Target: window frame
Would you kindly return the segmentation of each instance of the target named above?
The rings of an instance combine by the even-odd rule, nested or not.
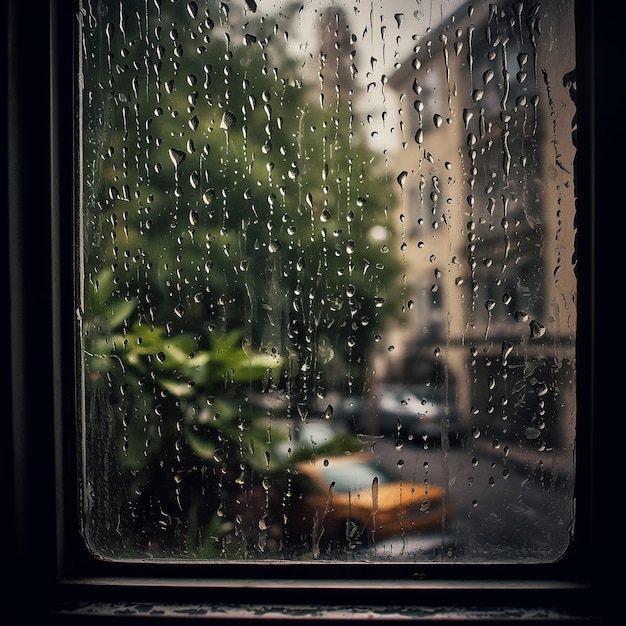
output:
[[[3,172],[8,204],[5,226],[8,237],[6,269],[10,287],[10,319],[6,335],[11,347],[11,436],[5,438],[5,461],[12,479],[12,527],[8,603],[16,609],[63,623],[74,618],[164,618],[174,621],[185,615],[225,621],[242,614],[250,621],[292,620],[320,616],[338,622],[368,621],[373,617],[402,620],[410,617],[432,621],[474,618],[522,619],[537,615],[543,622],[587,619],[599,621],[604,609],[597,599],[610,579],[602,564],[599,528],[609,509],[595,494],[606,475],[594,430],[601,428],[598,406],[605,388],[600,386],[595,327],[596,209],[600,201],[594,179],[611,155],[594,150],[609,122],[601,117],[600,83],[599,12],[594,2],[575,1],[578,44],[577,108],[578,225],[579,328],[577,344],[578,397],[576,507],[575,539],[569,552],[559,562],[543,565],[374,563],[370,564],[280,563],[193,564],[111,563],[97,561],[88,554],[80,538],[75,420],[74,331],[73,294],[74,206],[79,193],[76,179],[77,106],[73,92],[76,3],[58,0],[40,3],[36,10],[28,3],[10,0],[4,11],[6,71],[6,125],[3,130],[8,159]],[[18,600],[26,587],[33,598],[26,608]]]

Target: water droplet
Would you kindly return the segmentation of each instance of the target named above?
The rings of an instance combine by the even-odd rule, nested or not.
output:
[[[298,403],[297,405],[297,409],[299,416],[302,421],[306,421],[308,414],[309,410],[307,405],[304,403]]]
[[[270,252],[275,253],[279,251],[281,247],[281,245],[280,241],[276,239],[272,239],[269,244],[268,248]]]
[[[235,114],[227,110],[223,115],[220,124],[220,128],[226,130],[230,129],[237,121]]]
[[[169,151],[169,156],[176,169],[182,164],[186,157],[186,153],[177,149],[171,148]]]
[[[406,180],[408,176],[408,171],[404,170],[397,176],[397,181],[400,187],[403,188]]]
[[[542,337],[545,333],[545,327],[541,323],[536,320],[532,320],[529,325],[530,329],[530,334],[531,338],[537,338]]]
[[[535,426],[530,426],[532,427],[527,427],[524,432],[527,439],[531,440],[538,439],[541,433],[539,429]]]
[[[197,17],[198,11],[198,6],[196,2],[192,1],[187,3],[187,11],[191,18],[194,19]]]

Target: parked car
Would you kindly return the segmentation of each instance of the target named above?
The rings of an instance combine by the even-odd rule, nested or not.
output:
[[[464,431],[460,416],[453,401],[445,397],[443,389],[432,386],[388,383],[378,386],[372,396],[368,410],[360,412],[357,424],[362,431],[368,434],[379,434],[406,442],[427,442],[431,444],[440,444],[443,432],[447,433],[449,443],[453,445],[462,443]]]
[[[344,540],[347,547],[369,545],[386,538],[440,528],[444,515],[450,515],[452,511],[450,504],[444,497],[443,488],[435,485],[414,484],[399,477],[378,463],[367,452],[329,457],[319,457],[314,463],[309,461],[297,464],[295,480],[299,491],[288,515],[288,532],[310,539],[314,548],[329,540]]]
[[[295,420],[284,423],[282,429],[284,440],[274,445],[273,455],[278,459],[288,459],[291,463],[310,459],[318,455],[340,455],[346,453],[358,452],[362,449],[362,445],[353,430],[349,429],[344,421],[339,420],[320,418],[311,418],[304,421]]]

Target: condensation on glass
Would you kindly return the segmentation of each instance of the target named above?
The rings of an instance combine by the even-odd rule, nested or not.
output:
[[[575,244],[576,70],[573,1],[423,2],[419,0],[332,2],[85,0],[78,14],[80,178],[77,326],[80,339],[80,442],[82,530],[88,550],[103,560],[268,561],[553,562],[565,554],[573,535],[577,296]]]

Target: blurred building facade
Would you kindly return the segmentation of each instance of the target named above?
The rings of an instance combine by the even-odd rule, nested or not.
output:
[[[406,270],[403,319],[384,344],[394,344],[393,357],[383,350],[377,367],[390,380],[445,385],[451,409],[460,411],[471,437],[501,451],[504,456],[519,447],[533,459],[571,463],[576,415],[575,378],[576,305],[575,246],[575,53],[573,3],[548,3],[544,6],[508,1],[496,4],[466,3],[439,27],[416,39],[413,53],[400,64],[387,83],[388,94],[397,94],[399,143],[393,161],[401,191],[396,216],[401,226],[400,245]]]

